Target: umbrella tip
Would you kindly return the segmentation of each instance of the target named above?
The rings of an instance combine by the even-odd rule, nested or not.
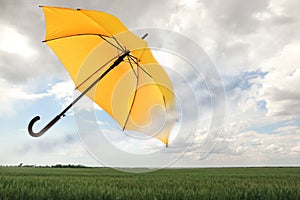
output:
[[[76,10],[80,11],[82,9],[78,8]]]
[[[145,39],[148,35],[148,33],[144,34],[146,35],[143,35],[141,39]]]

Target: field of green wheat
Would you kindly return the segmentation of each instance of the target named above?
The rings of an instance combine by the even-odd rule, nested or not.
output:
[[[300,168],[234,168],[176,169],[166,169],[145,173],[136,174],[123,172],[107,168],[40,168],[18,167],[0,167],[0,199],[72,199],[180,199],[300,199]]]

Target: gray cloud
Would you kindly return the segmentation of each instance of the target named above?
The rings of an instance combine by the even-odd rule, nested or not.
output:
[[[41,43],[45,34],[43,14],[40,8],[28,1],[19,2],[18,4],[6,1],[5,7],[0,14],[0,28],[2,34],[6,34],[9,40],[5,42],[9,49],[16,49],[11,52],[0,49],[0,70],[1,72],[0,77],[12,84],[25,84],[34,77],[47,76],[51,75],[64,77],[65,75],[62,67],[58,60],[46,45]],[[34,52],[34,55],[28,56],[23,56],[27,55],[29,50]],[[9,37],[10,31],[14,34]]]
[[[253,14],[260,12],[264,10],[268,7],[269,0],[255,0],[250,2],[246,2],[237,0],[231,0],[224,2],[220,0],[214,0],[212,1],[203,1],[203,3],[209,11],[209,16],[214,19],[214,20],[223,31],[232,35],[248,34],[252,32],[256,31],[260,24],[257,20],[253,18]]]

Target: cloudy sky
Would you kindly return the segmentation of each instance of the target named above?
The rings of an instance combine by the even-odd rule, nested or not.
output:
[[[0,165],[16,165],[20,163],[44,165],[50,165],[58,163],[69,164],[81,164],[95,166],[187,166],[191,167],[216,166],[243,166],[300,165],[300,36],[300,18],[299,14],[300,0],[255,0],[251,1],[233,0],[224,1],[178,0],[155,1],[121,0],[59,0],[37,1],[29,0],[18,2],[0,0],[1,9],[0,18],[0,132],[1,136],[0,155]],[[111,13],[121,19],[128,28],[141,35],[145,32],[149,33],[147,40],[159,62],[165,67],[173,82],[177,99],[177,105],[181,118],[175,126],[171,136],[170,148],[166,149],[156,140],[141,141],[124,134],[110,117],[86,99],[82,100],[78,107],[71,112],[43,136],[39,138],[32,138],[27,132],[28,122],[36,115],[40,115],[42,119],[37,124],[37,129],[57,114],[73,99],[74,87],[64,67],[49,47],[41,42],[45,35],[44,15],[38,5],[46,5],[99,10]]]

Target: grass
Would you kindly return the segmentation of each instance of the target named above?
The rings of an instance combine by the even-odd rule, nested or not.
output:
[[[108,199],[210,199],[300,199],[300,168],[216,168],[194,169],[165,169],[148,173],[134,174],[122,172],[107,168],[50,168],[0,167],[0,199]]]

